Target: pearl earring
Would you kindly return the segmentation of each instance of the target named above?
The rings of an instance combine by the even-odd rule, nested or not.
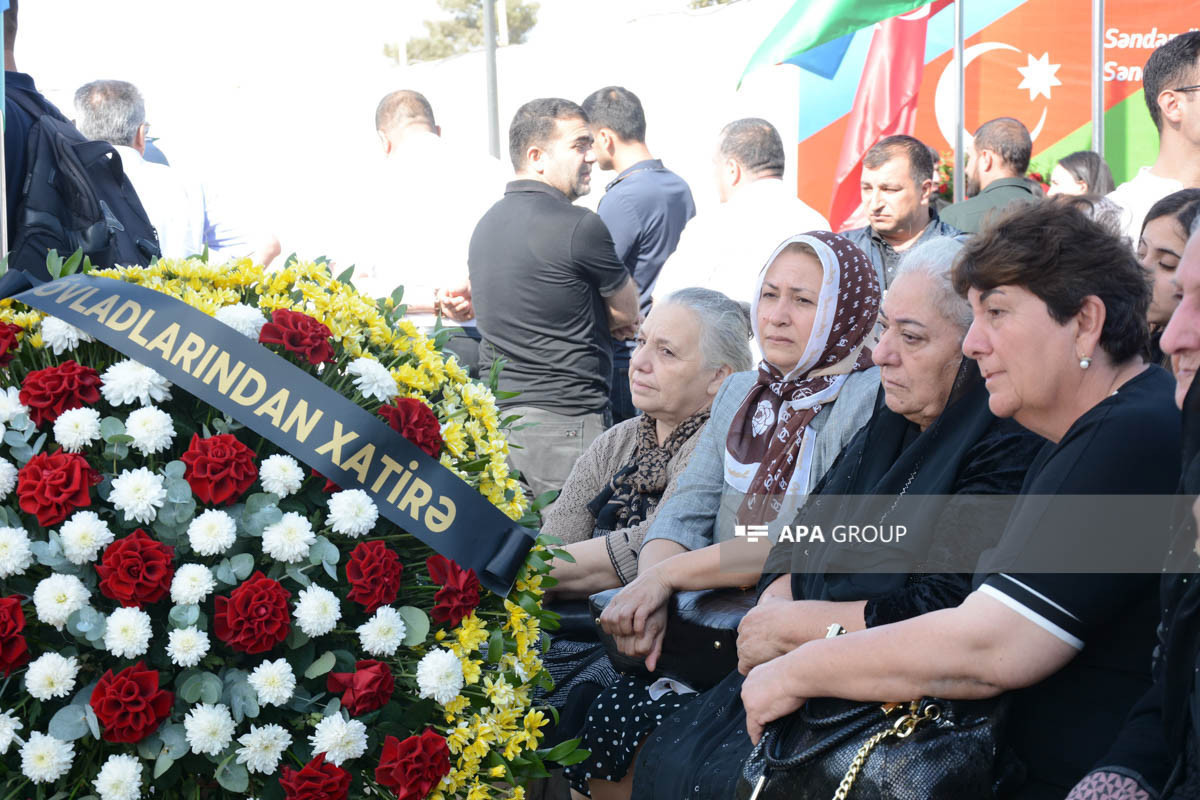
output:
[[[1079,364],[1080,368],[1085,370],[1088,369],[1091,363],[1091,358],[1085,356],[1080,359]]]

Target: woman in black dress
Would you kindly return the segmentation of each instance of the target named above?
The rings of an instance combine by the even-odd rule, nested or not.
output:
[[[1170,524],[1170,503],[1139,503],[1129,495],[1165,495],[1175,492],[1180,465],[1180,418],[1172,399],[1174,383],[1163,369],[1143,363],[1149,286],[1126,244],[1071,207],[1046,203],[1012,212],[968,243],[956,266],[955,283],[971,302],[975,318],[963,348],[977,362],[988,386],[990,409],[1050,439],[1029,468],[1021,499],[998,546],[979,564],[974,590],[961,605],[835,639],[812,641],[750,671],[742,690],[750,736],[757,742],[766,724],[794,712],[811,696],[900,703],[927,695],[953,699],[977,699],[1013,692],[1007,742],[1026,767],[1027,779],[1015,793],[1020,798],[1060,798],[1105,752],[1126,713],[1150,683],[1149,658],[1157,617],[1157,580]],[[1112,531],[1112,494],[1140,507],[1138,526]],[[1092,572],[1069,571],[1084,562]]]
[[[848,573],[860,566],[832,547],[812,552],[812,564],[797,564],[797,574],[770,579],[757,607],[746,616],[739,635],[739,654],[743,671],[824,632],[829,623],[838,622],[852,629],[888,622],[958,602],[970,589],[970,574],[937,574],[940,565],[964,560],[954,549],[984,548],[994,542],[1003,523],[973,518],[973,534],[961,530],[961,507],[942,498],[960,492],[972,494],[1016,493],[1026,466],[1043,441],[1010,422],[998,420],[987,410],[987,397],[977,370],[961,356],[961,341],[970,322],[969,308],[953,291],[948,274],[959,244],[943,238],[908,253],[882,307],[883,334],[872,356],[881,369],[883,403],[868,424],[853,438],[824,478],[796,523],[819,516],[868,523],[903,516],[913,536],[900,550],[872,549],[877,561],[869,572]],[[735,673],[707,693],[669,696],[677,707],[646,740],[633,777],[634,796],[650,798],[731,797],[741,764],[751,747],[738,694],[743,676]],[[614,796],[630,785],[611,782],[630,761],[641,737],[620,723],[621,707],[612,712],[596,707],[583,741],[593,758],[567,771],[578,780],[589,773],[595,798]],[[892,512],[897,496],[929,496],[919,507],[924,520],[914,519],[910,509]],[[798,560],[810,561],[797,549]]]

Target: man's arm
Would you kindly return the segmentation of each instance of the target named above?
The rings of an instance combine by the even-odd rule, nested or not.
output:
[[[614,338],[620,340],[635,338],[640,321],[638,295],[636,285],[631,277],[627,277],[623,285],[614,293],[604,298],[611,333]]]

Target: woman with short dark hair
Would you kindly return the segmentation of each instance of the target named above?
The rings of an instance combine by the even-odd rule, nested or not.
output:
[[[987,385],[990,410],[1050,439],[1029,468],[1022,494],[998,546],[979,562],[973,591],[961,605],[834,639],[811,641],[751,671],[742,690],[751,738],[758,739],[765,724],[795,711],[811,696],[900,702],[923,696],[973,700],[1012,692],[1012,712],[1006,741],[1024,763],[1028,778],[1016,795],[1023,798],[1062,797],[1105,751],[1125,714],[1149,683],[1149,658],[1157,616],[1156,575],[1134,565],[1160,564],[1163,553],[1153,536],[1169,529],[1170,503],[1147,504],[1137,530],[1098,539],[1102,531],[1111,531],[1111,503],[1100,502],[1107,496],[1173,494],[1180,472],[1180,419],[1173,402],[1174,383],[1166,371],[1142,361],[1150,287],[1125,243],[1070,205],[1044,204],[1015,211],[970,241],[957,264],[956,285],[970,300],[975,317],[962,349],[977,362]],[[1123,575],[1070,570],[1083,559],[1127,570]]]

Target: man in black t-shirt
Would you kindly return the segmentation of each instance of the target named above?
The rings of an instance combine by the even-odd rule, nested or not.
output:
[[[510,152],[517,179],[507,185],[505,195],[480,220],[471,239],[468,260],[473,300],[482,341],[480,369],[486,370],[496,357],[506,361],[498,388],[520,395],[499,401],[505,412],[521,414],[523,423],[537,423],[513,433],[511,459],[535,495],[561,487],[579,454],[607,427],[613,338],[633,338],[639,318],[637,289],[624,265],[617,258],[610,233],[599,215],[571,203],[589,191],[593,140],[584,111],[572,101],[551,98],[531,101],[519,109],[509,129]]]

